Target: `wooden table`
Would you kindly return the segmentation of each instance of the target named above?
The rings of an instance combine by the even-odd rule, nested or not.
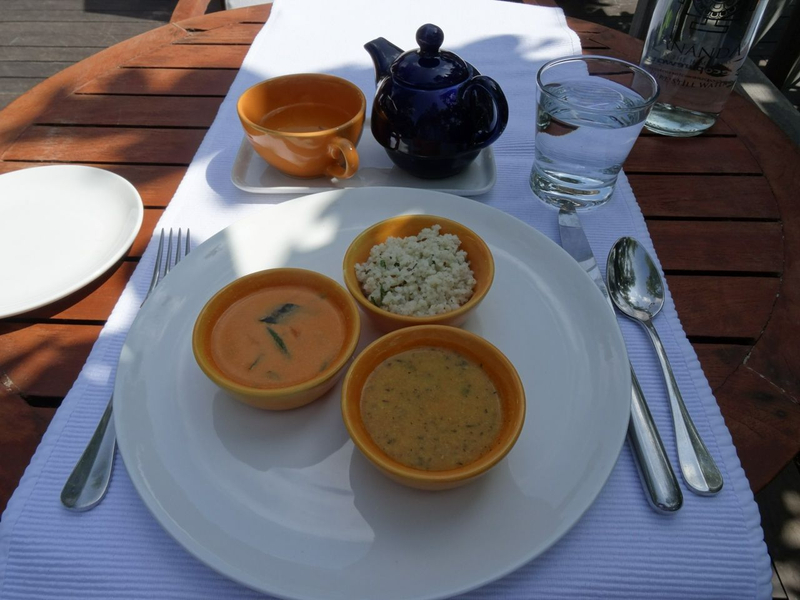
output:
[[[114,46],[51,77],[0,112],[0,173],[52,162],[90,164],[121,174],[139,189],[146,208],[143,227],[127,256],[94,284],[53,305],[0,322],[0,510],[5,506],[59,403],[68,392],[199,145],[254,38],[269,15],[270,6],[259,6],[180,20]],[[765,116],[741,97],[732,97],[719,123],[705,136],[676,140],[644,133],[624,166],[644,214],[685,329],[696,350],[727,422],[753,490],[760,490],[800,449],[800,377],[800,253],[800,153]],[[638,63],[641,41],[585,21],[570,20],[570,26],[580,35],[586,54],[616,55]]]

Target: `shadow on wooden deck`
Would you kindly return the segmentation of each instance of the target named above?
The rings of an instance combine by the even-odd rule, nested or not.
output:
[[[3,13],[0,22],[0,108],[48,77],[81,60],[119,42],[168,23],[177,0],[3,0]]]

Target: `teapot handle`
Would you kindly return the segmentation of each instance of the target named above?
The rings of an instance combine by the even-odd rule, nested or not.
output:
[[[488,94],[492,101],[493,107],[493,113],[491,123],[488,129],[482,129],[477,132],[475,141],[478,146],[486,147],[493,143],[502,133],[506,127],[509,115],[508,104],[506,98],[499,85],[492,78],[482,75],[477,75],[470,79],[463,88],[465,94],[471,94],[476,88],[480,88]],[[474,96],[470,99],[474,102]]]

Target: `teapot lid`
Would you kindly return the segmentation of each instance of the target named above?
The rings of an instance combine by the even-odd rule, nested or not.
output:
[[[442,31],[438,26],[431,24],[426,24],[417,29],[416,40],[419,45],[419,49],[407,51],[399,57],[392,67],[393,76],[403,83],[411,87],[432,90],[451,86],[465,81],[470,75],[470,70],[465,61],[452,52],[439,50],[445,37]]]

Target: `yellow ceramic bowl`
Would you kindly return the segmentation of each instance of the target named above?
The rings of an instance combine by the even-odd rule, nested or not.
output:
[[[360,319],[357,307],[345,289],[333,280],[319,273],[303,269],[279,268],[253,273],[233,281],[214,295],[203,308],[198,316],[193,330],[192,345],[195,358],[202,371],[218,386],[240,401],[260,409],[279,410],[292,409],[312,402],[330,390],[343,374],[345,366],[354,353],[360,334]],[[326,369],[307,381],[285,387],[267,389],[247,386],[233,380],[220,369],[213,359],[211,351],[213,328],[224,311],[236,301],[264,288],[285,285],[305,287],[326,295],[326,298],[343,317],[345,325],[345,339],[339,353]]]
[[[458,328],[426,325],[401,329],[379,338],[358,355],[345,376],[342,393],[342,414],[345,425],[356,446],[378,469],[395,481],[411,487],[428,490],[441,490],[460,486],[484,474],[506,456],[518,439],[524,423],[526,408],[524,388],[512,363],[495,347],[481,337]],[[503,415],[502,429],[493,447],[476,461],[455,469],[439,471],[420,470],[401,464],[383,452],[370,436],[362,420],[361,409],[361,395],[367,378],[383,361],[399,353],[419,347],[438,347],[453,350],[481,365],[497,389],[501,400]]]
[[[420,325],[441,325],[460,326],[485,297],[491,287],[494,276],[494,262],[490,249],[482,239],[474,232],[460,223],[442,217],[430,215],[405,215],[388,219],[371,226],[356,237],[346,252],[343,263],[343,273],[345,285],[361,307],[378,328],[384,331],[392,331],[405,327]],[[419,317],[398,315],[376,306],[368,300],[357,279],[355,271],[355,265],[366,261],[373,246],[383,242],[389,237],[404,237],[416,235],[424,228],[432,226],[436,224],[442,225],[440,234],[456,234],[461,241],[460,249],[465,250],[476,282],[472,297],[458,309],[437,315]]]

